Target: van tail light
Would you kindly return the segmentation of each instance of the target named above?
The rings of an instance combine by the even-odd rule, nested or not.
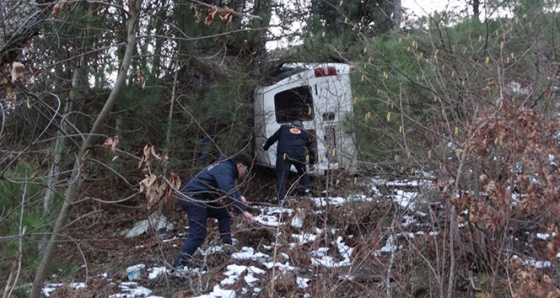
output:
[[[314,71],[315,77],[336,76],[335,75],[337,74],[336,67],[332,66],[327,66],[329,67],[315,68]]]

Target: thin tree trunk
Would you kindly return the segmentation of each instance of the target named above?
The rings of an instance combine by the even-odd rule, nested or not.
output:
[[[48,176],[48,180],[43,201],[43,213],[45,217],[50,216],[51,210],[51,203],[56,193],[57,185],[60,173],[60,166],[63,152],[65,152],[66,144],[66,140],[65,138],[66,132],[70,126],[66,120],[66,117],[73,111],[73,103],[76,99],[79,89],[83,86],[86,81],[83,76],[82,73],[83,68],[87,65],[85,52],[88,47],[86,43],[88,42],[92,24],[88,23],[83,35],[83,44],[77,55],[79,58],[76,66],[72,74],[71,87],[68,98],[65,103],[60,128],[57,133],[57,137],[52,155],[52,163],[49,169]],[[39,250],[41,253],[48,242],[48,235],[45,235],[39,243]],[[91,5],[89,5],[89,14],[92,15]],[[61,105],[60,101],[57,97],[60,106]]]
[[[402,15],[401,11],[402,7],[402,0],[393,0],[393,6],[394,6],[392,19],[393,23],[393,30],[398,31],[400,31],[400,27]]]
[[[164,38],[156,38],[154,48],[153,54],[154,52],[153,64],[150,76],[149,77],[150,81],[158,77],[161,68],[161,64],[162,50],[164,43]],[[167,13],[166,9],[167,5],[167,2],[161,6],[160,11],[156,15],[158,18],[155,26],[156,30],[155,35],[159,34],[159,30],[163,30],[164,25],[164,21],[167,20]]]
[[[473,0],[472,5],[473,10],[473,14],[475,18],[479,18],[480,12],[480,0]]]
[[[54,149],[52,153],[52,163],[49,168],[48,175],[48,179],[45,192],[43,199],[43,213],[46,217],[51,211],[50,206],[56,192],[56,186],[60,172],[60,164],[62,152],[64,147],[65,147],[64,134],[61,130],[57,134],[57,138]],[[68,112],[67,110],[71,103],[67,102],[64,115]]]
[[[171,101],[169,109],[168,117],[167,121],[166,142],[165,153],[167,154],[170,150],[171,146],[172,130],[172,120],[174,107],[174,103],[176,99],[176,88],[178,80],[178,75],[180,68],[180,66],[177,67],[179,68],[175,71],[173,84],[171,97]],[[166,169],[164,169],[164,177],[166,174]]]
[[[143,0],[137,0],[134,2],[129,0],[128,4],[127,45],[123,61],[119,69],[119,72],[114,86],[102,110],[99,114],[90,132],[81,146],[73,168],[69,186],[66,190],[64,201],[54,227],[51,238],[46,247],[45,252],[39,264],[33,283],[30,298],[40,298],[44,282],[53,257],[55,253],[58,240],[65,227],[70,208],[75,200],[78,188],[80,184],[80,177],[84,155],[94,140],[94,136],[99,130],[107,118],[115,103],[118,96],[124,85],[131,62],[136,43],[136,27],[140,13],[140,10]]]
[[[52,163],[49,168],[47,183],[43,199],[43,213],[46,218],[51,214],[51,203],[56,193],[57,184],[59,180],[60,170],[60,165],[65,146],[65,139],[64,137],[65,133],[62,127],[68,126],[64,118],[72,110],[71,105],[71,100],[66,102],[61,123],[62,123],[61,128],[57,133],[57,137],[52,155]],[[39,252],[42,252],[48,242],[48,236],[44,235],[38,245]]]

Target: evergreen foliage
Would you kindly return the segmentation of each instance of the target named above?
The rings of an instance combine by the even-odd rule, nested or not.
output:
[[[312,26],[310,31],[314,33],[320,33],[324,32],[329,39],[343,36],[347,36],[349,43],[353,39],[357,38],[356,31],[368,36],[372,36],[390,31],[393,27],[393,23],[391,17],[395,8],[392,1],[383,0],[369,1],[362,0],[358,1],[323,0],[321,1],[312,1],[316,14],[312,15]]]
[[[411,30],[407,32],[395,32],[367,40],[350,48],[349,53],[355,62],[356,69],[353,80],[357,124],[357,138],[362,158],[366,163],[373,161],[380,165],[390,165],[394,163],[397,169],[407,167],[407,163],[425,166],[430,164],[428,157],[436,153],[440,156],[449,144],[434,140],[441,138],[452,140],[464,123],[474,116],[480,105],[493,104],[505,92],[529,106],[547,110],[551,103],[543,98],[551,83],[539,75],[535,76],[533,92],[523,87],[532,75],[544,71],[535,64],[533,59],[539,59],[544,66],[551,62],[548,41],[555,38],[548,29],[547,16],[536,20],[514,18],[489,20],[485,24],[475,19],[461,22],[451,27],[440,27],[436,18],[428,24],[428,30]],[[371,135],[378,141],[374,145],[367,141]],[[534,48],[535,36],[538,36],[540,48]]]
[[[210,83],[207,87],[203,98],[197,102],[189,102],[183,105],[184,118],[189,120],[189,124],[180,128],[179,135],[187,135],[191,137],[187,144],[195,145],[185,148],[200,148],[199,152],[193,152],[195,156],[199,156],[208,150],[209,158],[208,162],[216,161],[220,156],[229,156],[245,148],[251,150],[252,128],[248,127],[247,122],[252,123],[251,119],[252,115],[251,93],[246,91],[254,87],[248,77],[241,74]]]
[[[38,245],[44,233],[48,233],[51,227],[50,214],[44,214],[43,205],[41,199],[43,178],[38,176],[42,170],[37,163],[24,161],[18,163],[15,167],[9,170],[4,174],[5,178],[0,180],[0,204],[3,210],[0,214],[0,233],[3,239],[0,243],[2,254],[0,258],[0,271],[9,272],[12,266],[20,262],[23,269],[22,274],[27,277],[33,273],[34,266],[38,256]],[[4,273],[0,280],[0,284],[5,284],[5,280],[9,277]]]

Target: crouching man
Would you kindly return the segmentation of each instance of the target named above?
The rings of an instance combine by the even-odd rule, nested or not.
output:
[[[252,159],[244,154],[238,154],[232,157],[221,160],[203,170],[190,178],[180,190],[179,203],[187,215],[190,232],[173,264],[174,272],[181,270],[187,270],[191,257],[204,242],[207,232],[206,222],[208,217],[217,219],[220,237],[225,247],[231,247],[232,243],[231,228],[231,217],[227,207],[231,206],[234,212],[240,214],[251,223],[254,217],[247,210],[246,201],[236,189],[236,179],[241,179],[246,176],[252,165]],[[223,197],[227,197],[227,204],[223,204]]]

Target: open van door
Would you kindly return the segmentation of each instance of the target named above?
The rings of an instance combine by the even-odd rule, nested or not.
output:
[[[289,123],[294,119],[302,120],[304,128],[310,132],[314,137],[316,168],[311,174],[324,177],[329,171],[345,171],[353,175],[357,170],[357,160],[353,134],[343,127],[343,123],[349,123],[353,116],[352,99],[352,92],[350,82],[350,65],[339,63],[323,63],[319,64],[288,64],[283,66],[282,71],[270,85],[256,88],[254,96],[256,160],[258,164],[274,168],[276,163],[276,144],[270,147],[268,151],[263,151],[262,146],[271,135],[283,124]]]

